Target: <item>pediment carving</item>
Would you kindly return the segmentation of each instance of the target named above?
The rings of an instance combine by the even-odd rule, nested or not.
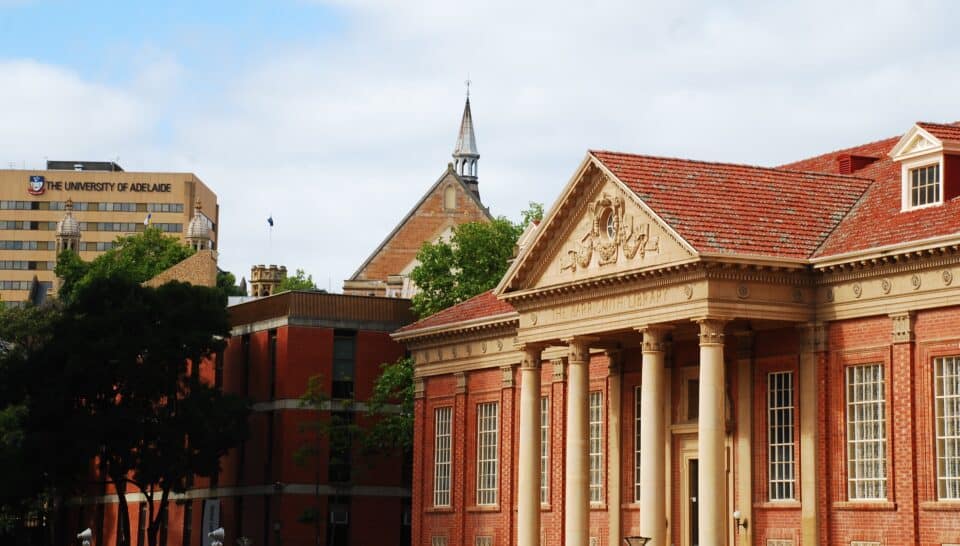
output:
[[[648,268],[689,259],[693,254],[684,243],[617,181],[603,177],[592,179],[596,185],[573,206],[569,209],[572,214],[564,216],[562,225],[549,226],[556,239],[550,241],[548,254],[542,255],[534,269],[533,281],[527,287],[539,287],[555,285],[592,277]]]
[[[926,151],[926,150],[935,148],[939,145],[926,138],[921,134],[917,134],[907,146],[902,150],[901,155],[909,154]]]
[[[558,265],[561,272],[568,270],[575,272],[579,269],[588,269],[593,263],[597,268],[617,263],[621,254],[627,261],[638,257],[642,261],[648,252],[654,254],[659,253],[659,236],[650,237],[650,222],[637,222],[633,214],[626,214],[624,200],[619,196],[612,197],[604,192],[600,198],[590,204],[589,209],[592,220],[581,237],[567,247],[566,258],[562,258]],[[595,252],[597,260],[593,260]]]

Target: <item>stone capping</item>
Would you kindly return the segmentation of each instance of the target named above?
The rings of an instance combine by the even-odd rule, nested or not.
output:
[[[416,377],[413,384],[414,390],[414,399],[420,399],[424,398],[425,394],[425,383],[423,377]]]
[[[889,315],[892,320],[892,342],[893,344],[914,342],[915,338],[914,329],[915,313],[911,311],[899,313]]]
[[[455,394],[465,394],[467,389],[466,382],[466,374],[463,372],[455,372],[454,375],[456,383],[455,390]]]
[[[502,376],[502,388],[513,388],[515,385],[514,375],[514,371],[515,365],[509,365],[501,366],[500,368]]]
[[[796,326],[801,332],[801,352],[826,352],[828,349],[827,325],[823,322],[812,322],[798,325]]]
[[[552,382],[562,382],[566,381],[566,364],[563,358],[559,358],[551,360],[552,368]]]

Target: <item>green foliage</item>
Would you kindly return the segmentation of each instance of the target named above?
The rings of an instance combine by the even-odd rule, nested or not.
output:
[[[58,292],[60,299],[67,302],[71,301],[79,290],[96,278],[119,277],[141,284],[193,254],[194,250],[174,237],[165,235],[159,228],[147,227],[143,232],[132,235],[118,237],[111,249],[100,255],[88,264],[84,264],[76,253],[65,251],[59,256],[55,272],[64,281]]]
[[[217,272],[216,284],[218,289],[227,297],[234,296],[246,296],[246,290],[237,285],[236,279],[234,274],[230,272],[221,270]]]
[[[425,243],[416,256],[420,264],[411,272],[411,279],[417,284],[418,292],[413,299],[413,308],[419,317],[424,317],[461,302],[495,286],[507,269],[517,240],[522,230],[521,226],[501,217],[489,222],[475,222],[462,224],[456,227],[450,242]]]
[[[148,538],[154,545],[171,492],[183,491],[191,475],[209,476],[218,471],[220,457],[246,437],[248,401],[222,392],[200,379],[199,369],[211,365],[207,359],[222,348],[229,331],[224,295],[217,289],[172,282],[157,288],[142,287],[127,268],[120,274],[93,275],[76,285],[64,309],[26,309],[14,320],[1,320],[0,336],[9,336],[17,342],[0,356],[0,437],[7,441],[0,448],[0,482],[20,499],[39,498],[44,491],[56,490],[61,497],[71,492],[78,481],[88,479],[89,463],[96,457],[103,475],[123,492],[132,484],[149,499]],[[124,495],[119,496],[118,544],[130,544],[128,512]],[[23,464],[4,464],[12,459]]]
[[[307,275],[304,270],[297,268],[294,276],[285,277],[281,282],[277,291],[278,292],[287,291],[304,290],[311,291],[318,290],[311,275]]]
[[[544,206],[542,203],[534,202],[529,202],[527,209],[521,211],[521,228],[524,229],[532,223],[538,223],[543,219],[544,211]]]
[[[381,373],[378,377],[374,386],[373,394],[369,401],[369,414],[377,418],[372,427],[370,427],[364,440],[367,447],[380,451],[387,451],[399,449],[406,453],[412,453],[414,396],[413,383],[414,362],[411,357],[402,357],[395,362],[381,365]]]

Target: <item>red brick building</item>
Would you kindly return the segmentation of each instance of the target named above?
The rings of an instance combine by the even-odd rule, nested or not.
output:
[[[340,421],[366,426],[365,406],[382,363],[394,361],[404,353],[401,346],[389,338],[389,333],[412,321],[408,300],[327,294],[318,292],[285,292],[230,307],[232,335],[224,352],[213,362],[204,362],[199,369],[205,378],[227,391],[249,396],[254,403],[248,441],[223,459],[220,475],[213,479],[196,478],[191,491],[173,497],[167,521],[160,535],[161,546],[208,546],[207,531],[223,526],[230,546],[245,536],[256,546],[339,546],[373,544],[403,546],[410,543],[410,477],[401,454],[367,454],[357,445],[342,453],[332,453],[328,440],[318,438],[306,424],[317,421],[317,411],[300,407],[309,377],[320,375],[322,388],[332,399],[320,408]],[[91,527],[99,545],[115,545],[117,504],[115,490],[103,496],[87,498],[68,524],[78,530]],[[133,545],[146,546],[144,508],[139,493],[128,494]],[[305,443],[317,448],[317,455],[298,464],[293,453]]]
[[[960,125],[917,123],[903,135],[773,168],[703,162],[591,151],[496,289],[403,328],[393,336],[407,345],[416,360],[416,411],[412,542],[419,546],[615,546],[632,536],[650,537],[650,545],[960,545]]]

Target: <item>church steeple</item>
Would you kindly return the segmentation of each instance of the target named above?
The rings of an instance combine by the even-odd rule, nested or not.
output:
[[[453,154],[455,171],[463,180],[471,191],[479,198],[477,162],[480,156],[477,150],[470,104],[469,91],[469,81],[467,87],[467,95],[456,146]]]

